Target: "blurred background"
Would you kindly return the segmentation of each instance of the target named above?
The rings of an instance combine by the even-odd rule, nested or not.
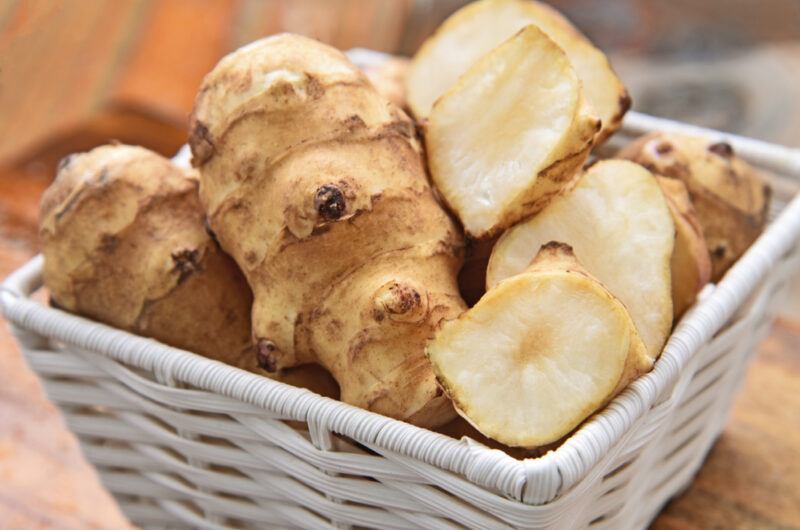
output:
[[[312,36],[342,49],[365,47],[409,56],[445,17],[467,2],[463,0],[193,0],[0,0],[0,166],[30,158],[38,151],[59,143],[68,149],[89,147],[114,136],[124,141],[133,141],[168,153],[184,142],[187,119],[201,77],[227,52],[254,39],[280,31],[290,31]],[[800,90],[795,81],[800,69],[800,1],[790,0],[550,0],[607,53],[634,96],[634,109],[791,145],[800,145]]]

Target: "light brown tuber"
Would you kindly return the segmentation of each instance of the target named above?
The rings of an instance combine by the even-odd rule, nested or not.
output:
[[[422,425],[438,425],[454,417],[451,405],[438,388],[423,346],[442,320],[456,317],[464,308],[456,283],[463,247],[462,234],[437,201],[429,186],[413,123],[402,111],[378,94],[363,74],[335,49],[301,36],[284,34],[257,41],[225,57],[205,79],[196,101],[190,140],[194,165],[201,172],[201,194],[211,225],[220,242],[240,266],[254,291],[253,330],[258,353],[272,370],[318,361],[331,372],[340,385],[342,401]]]

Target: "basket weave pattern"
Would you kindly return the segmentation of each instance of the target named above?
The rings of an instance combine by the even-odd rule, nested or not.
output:
[[[800,176],[800,152],[631,113],[620,138],[653,130],[688,130],[727,138],[746,159],[776,174],[775,221],[718,286],[706,288],[699,303],[681,320],[653,371],[639,379],[555,451],[536,459],[519,460],[466,439],[459,441],[322,397],[39,304],[29,298],[41,285],[41,258],[35,258],[2,284],[2,308],[26,357],[80,439],[85,453],[134,524],[149,528],[340,528],[349,526],[386,528],[525,527],[616,529],[645,527],[669,498],[689,484],[716,437],[720,434],[752,353],[767,332],[787,283],[800,267],[800,198],[791,199]]]

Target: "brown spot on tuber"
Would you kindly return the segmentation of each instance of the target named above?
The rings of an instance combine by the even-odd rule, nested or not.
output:
[[[366,127],[366,125],[362,118],[356,114],[350,116],[345,120],[344,124],[347,129],[351,132],[357,129],[362,129]]]
[[[325,89],[323,85],[314,77],[308,75],[308,81],[306,87],[306,91],[309,96],[315,99],[317,99],[325,94]]]
[[[173,269],[179,273],[178,284],[182,283],[192,274],[200,269],[199,258],[199,251],[196,249],[184,249],[172,253],[171,255],[174,265]]]
[[[323,219],[330,221],[339,219],[344,213],[346,209],[346,204],[344,196],[341,190],[337,186],[330,184],[325,184],[316,190],[314,202],[314,207]]]
[[[117,247],[119,243],[119,239],[115,236],[111,234],[103,234],[100,239],[98,250],[102,253],[110,254],[114,252]]]
[[[644,161],[640,164],[652,173],[658,173],[658,168],[653,163],[645,161]]]
[[[278,361],[282,353],[271,340],[261,338],[256,341],[256,356],[257,362],[260,367],[268,372],[273,373],[277,371]]]
[[[215,147],[213,143],[209,129],[203,122],[196,120],[193,125],[189,139],[189,143],[192,154],[192,166],[197,167],[201,166],[207,162],[215,153]]]
[[[539,250],[554,251],[561,252],[569,254],[574,254],[573,248],[568,244],[562,242],[556,241],[549,241],[541,246]]]
[[[716,245],[711,251],[712,257],[716,259],[720,259],[724,258],[727,252],[726,246],[724,245]]]
[[[422,297],[418,291],[409,285],[397,282],[390,282],[381,288],[374,298],[373,318],[378,322],[382,322],[387,315],[391,320],[412,321],[424,314]]]
[[[656,145],[655,149],[658,154],[663,155],[672,152],[674,148],[672,144],[666,141],[661,141]]]
[[[717,155],[728,159],[734,156],[734,152],[733,147],[727,142],[722,141],[713,144],[708,147],[709,151]]]

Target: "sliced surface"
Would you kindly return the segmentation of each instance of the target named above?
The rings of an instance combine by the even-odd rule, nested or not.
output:
[[[569,182],[586,157],[597,126],[597,119],[590,115],[582,97],[580,83],[563,51],[535,26],[528,26],[471,67],[435,105],[426,128],[426,141],[431,174],[439,190],[458,215],[468,233],[476,237],[490,234],[539,209]]]
[[[603,124],[601,136],[606,137],[620,126],[622,117],[631,104],[628,93],[611,67],[607,57],[558,12],[547,5],[527,0],[486,0],[470,4],[453,14],[421,48],[414,58],[407,77],[407,89],[409,105],[416,116],[420,119],[429,115],[435,101],[476,61],[527,25],[534,24],[542,30],[565,51],[583,84],[586,97]]]
[[[658,356],[671,329],[672,315],[670,263],[674,243],[675,229],[666,201],[654,176],[638,164],[620,160],[606,160],[591,166],[569,194],[557,198],[539,214],[507,231],[494,247],[487,271],[487,287],[491,289],[501,281],[524,270],[542,245],[553,240],[565,242],[573,247],[578,260],[626,306],[652,358]]]
[[[632,378],[651,366],[645,350],[623,305],[574,261],[560,260],[556,254],[562,251],[549,245],[543,249],[535,264],[523,273],[503,281],[456,321],[449,322],[429,345],[428,352],[437,375],[461,414],[485,435],[510,446],[533,447],[558,440],[606,402]]]

